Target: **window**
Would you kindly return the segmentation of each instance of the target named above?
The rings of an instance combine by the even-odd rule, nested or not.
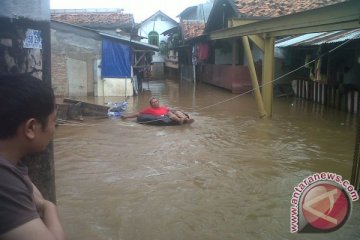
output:
[[[158,46],[159,44],[159,34],[157,32],[153,31],[151,31],[148,35],[148,43],[154,45]]]

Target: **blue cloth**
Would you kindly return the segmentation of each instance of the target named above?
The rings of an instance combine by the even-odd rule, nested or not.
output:
[[[107,39],[103,39],[102,44],[102,63],[101,74],[103,78],[127,78],[131,77],[131,50],[129,46],[113,41]]]

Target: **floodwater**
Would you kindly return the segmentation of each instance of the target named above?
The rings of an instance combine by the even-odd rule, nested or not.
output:
[[[169,80],[144,83],[144,93],[128,99],[128,112],[136,111],[147,106],[150,96],[157,96],[163,105],[185,110],[196,120],[190,125],[161,127],[137,124],[132,120],[123,120],[116,118],[86,118],[84,122],[61,125],[57,128],[54,145],[57,200],[61,217],[69,239],[159,240],[262,239],[360,239],[360,201],[354,202],[352,215],[343,227],[334,232],[326,234],[290,234],[290,202],[293,190],[303,179],[317,172],[334,172],[350,180],[355,141],[356,121],[355,116],[318,105],[290,98],[275,99],[272,119],[260,119],[254,95],[237,96],[228,91],[204,84],[192,85]],[[85,99],[100,104],[111,101],[123,101],[124,98],[102,99]]]

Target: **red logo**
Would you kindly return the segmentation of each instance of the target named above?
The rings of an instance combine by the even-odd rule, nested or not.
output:
[[[314,186],[307,191],[302,200],[302,209],[303,215],[308,224],[309,224],[314,228],[324,232],[328,232],[333,231],[337,229],[343,225],[346,221],[350,213],[350,208],[351,210],[349,199],[346,193],[340,188],[334,185],[327,183],[321,183]]]

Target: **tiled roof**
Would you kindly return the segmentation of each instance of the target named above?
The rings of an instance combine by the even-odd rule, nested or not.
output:
[[[327,6],[346,1],[347,0],[233,0],[239,12],[242,16],[265,17],[277,17],[281,16],[318,8]]]
[[[123,26],[131,28],[134,24],[134,19],[133,14],[125,13],[121,10],[113,11],[106,11],[102,12],[100,11],[92,12],[84,11],[82,12],[78,10],[72,12],[68,10],[64,10],[62,13],[59,9],[51,12],[51,19],[54,20],[67,23],[76,25],[96,28],[101,27],[119,27]]]
[[[186,40],[202,35],[205,28],[205,24],[204,22],[196,21],[181,21],[180,25],[182,29],[183,37]]]

